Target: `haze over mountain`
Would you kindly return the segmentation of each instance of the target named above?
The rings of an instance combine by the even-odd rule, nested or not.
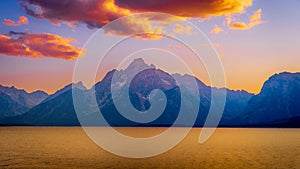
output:
[[[220,122],[220,126],[262,126],[266,125],[270,126],[274,125],[293,126],[299,126],[299,100],[300,90],[299,86],[300,82],[299,73],[283,73],[272,76],[264,85],[261,92],[255,96],[245,91],[232,91],[234,90],[212,88],[206,85],[198,79],[192,76],[175,74],[173,76],[162,70],[158,69],[153,65],[148,65],[141,59],[135,59],[125,70],[113,70],[107,73],[103,79],[94,85],[92,89],[88,90],[80,83],[68,85],[29,110],[25,113],[14,114],[15,117],[7,118],[0,121],[1,124],[10,125],[36,125],[59,126],[76,126],[80,124],[77,118],[78,115],[86,119],[90,119],[90,125],[101,125],[97,121],[93,121],[96,114],[95,107],[99,107],[102,114],[109,124],[115,126],[171,126],[176,119],[181,105],[181,100],[185,100],[186,110],[185,118],[189,120],[189,107],[192,108],[198,101],[200,104],[196,121],[194,126],[203,126],[206,119],[211,102],[211,90],[222,93],[226,90],[227,95],[224,113]],[[164,92],[167,99],[165,111],[158,118],[149,123],[144,124],[131,121],[122,116],[115,105],[115,101],[127,108],[132,104],[134,108],[140,111],[147,111],[151,106],[149,100],[150,94],[153,89],[160,89]],[[87,108],[76,114],[74,109],[72,96],[72,86],[75,92],[82,98],[82,104]],[[88,97],[91,92],[95,92],[97,105],[91,105]],[[130,102],[124,100],[125,92],[124,87],[129,84],[129,96]],[[116,96],[113,101],[111,88],[115,88]],[[194,88],[191,81],[195,80],[198,88]],[[143,70],[134,76],[134,72],[143,69]],[[197,90],[201,96],[194,95]],[[178,82],[183,85],[179,89]],[[181,96],[182,91],[185,95]],[[183,124],[178,124],[184,126],[184,121]]]

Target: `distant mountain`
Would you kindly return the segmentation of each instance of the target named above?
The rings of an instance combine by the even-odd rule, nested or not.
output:
[[[244,113],[243,116],[247,124],[252,125],[268,125],[284,123],[288,124],[289,122],[293,123],[297,122],[295,120],[300,118],[300,73],[293,73],[283,72],[272,76],[265,82],[259,94],[250,99],[247,108]],[[300,121],[298,120],[297,126],[300,126]]]
[[[25,107],[12,99],[10,96],[4,93],[0,92],[0,119],[3,119],[9,117],[20,115],[26,112],[28,109],[29,108]]]
[[[0,84],[0,119],[6,118],[7,117],[11,117],[23,114],[24,113],[34,106],[37,105],[48,96],[45,92],[40,91],[36,91],[31,93],[28,93],[24,90],[17,89],[14,87],[9,87],[1,86]]]
[[[42,102],[25,113],[21,115],[5,119],[0,122],[1,124],[20,125],[30,125],[53,126],[78,126],[79,124],[73,105],[72,94],[72,85],[75,89],[73,90],[83,91],[87,89],[81,83],[70,84],[59,90],[54,94],[49,96],[46,100]]]
[[[135,59],[125,70],[113,70],[107,73],[105,77],[97,83],[89,91],[80,83],[68,85],[47,98],[38,105],[32,108],[24,114],[13,117],[0,120],[0,124],[9,125],[35,125],[58,126],[76,126],[80,124],[76,116],[80,116],[85,119],[90,119],[89,125],[99,125],[95,119],[96,114],[95,107],[99,107],[102,114],[109,124],[113,126],[171,126],[177,117],[181,107],[181,101],[184,100],[185,110],[184,120],[188,120],[191,117],[189,113],[194,105],[200,103],[195,126],[201,127],[205,122],[211,103],[211,93],[213,89],[218,94],[223,93],[225,89],[227,93],[226,100],[225,109],[219,125],[226,127],[237,127],[241,126],[252,127],[299,127],[300,113],[299,101],[300,99],[300,77],[299,73],[282,73],[272,76],[264,85],[261,91],[257,96],[244,91],[237,91],[226,89],[211,88],[193,76],[177,74],[173,75],[156,68],[152,65],[148,65],[141,59]],[[147,111],[151,107],[149,99],[153,89],[159,89],[164,92],[167,99],[166,107],[160,116],[152,122],[144,124],[131,121],[121,115],[115,103],[118,102],[121,107],[121,111],[125,109],[131,112],[130,106],[133,105],[134,109],[141,111]],[[72,92],[76,92],[76,94],[82,101],[83,108],[77,115],[74,109]],[[95,92],[97,104],[92,106],[89,101],[91,92]],[[129,85],[129,101],[123,97],[127,94],[126,86]],[[162,100],[156,91],[153,95],[158,102]],[[196,81],[197,89],[193,85],[192,80]],[[181,124],[177,124],[182,126],[186,125],[185,121]],[[115,95],[114,101],[112,97],[112,91]],[[200,96],[195,95],[198,91]],[[178,84],[183,84],[179,88]],[[182,97],[181,93],[186,93]],[[135,75],[136,71],[140,72]],[[75,90],[71,91],[74,86]],[[3,98],[7,98],[4,94]],[[5,101],[0,100],[0,103]]]
[[[34,106],[38,104],[42,101],[48,97],[48,94],[42,91],[37,91],[29,93],[24,90],[18,89],[13,86],[11,87],[7,87],[0,85],[0,92],[4,93],[11,97],[11,99],[15,101],[21,105],[28,108],[32,108]]]

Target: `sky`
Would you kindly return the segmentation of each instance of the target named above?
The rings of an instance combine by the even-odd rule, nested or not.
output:
[[[47,1],[25,0],[18,1],[14,0],[1,0],[0,9],[0,85],[13,86],[31,92],[37,90],[43,90],[50,94],[72,82],[73,73],[76,62],[83,60],[90,54],[95,55],[106,52],[101,50],[102,44],[116,38],[121,39],[129,37],[125,42],[115,46],[107,55],[106,59],[98,70],[96,81],[101,80],[106,72],[114,68],[121,62],[124,56],[143,57],[146,62],[162,67],[171,73],[188,73],[178,67],[173,55],[178,55],[192,70],[193,74],[209,85],[210,81],[205,65],[199,61],[187,47],[171,38],[182,37],[199,44],[196,48],[205,52],[206,48],[215,48],[223,66],[226,79],[226,87],[235,90],[245,90],[252,93],[258,93],[266,80],[273,74],[285,71],[294,72],[300,72],[300,58],[299,54],[300,44],[300,0],[294,0],[285,1],[281,0],[266,1],[262,0],[221,0],[217,1],[209,0],[196,1],[190,0],[141,1],[137,0],[96,0],[92,1],[72,0],[57,0]],[[87,46],[95,34],[99,35],[99,48],[96,43],[95,48]],[[159,12],[161,15],[148,14],[143,16],[143,12]],[[137,32],[151,32],[148,34],[132,36]],[[126,17],[134,14],[140,15],[134,19]],[[124,62],[128,63],[133,59],[129,58]],[[93,83],[83,83],[89,87]],[[200,34],[196,29],[202,30]],[[152,49],[140,51],[146,48]],[[159,48],[164,50],[153,49]]]

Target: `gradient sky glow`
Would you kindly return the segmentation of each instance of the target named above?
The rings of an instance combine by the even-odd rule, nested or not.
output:
[[[187,10],[180,15],[190,15],[187,20],[195,25],[204,32],[214,45],[220,56],[225,71],[227,82],[227,87],[231,89],[238,90],[243,89],[249,92],[258,93],[262,86],[264,81],[273,74],[285,71],[294,72],[300,72],[300,56],[299,52],[300,46],[300,0],[294,0],[285,1],[279,0],[268,1],[260,0],[256,0],[252,1],[252,5],[244,5],[244,12],[240,11],[236,13],[237,8],[231,11],[224,12],[225,16],[221,11],[215,12],[213,8],[209,13],[200,12],[194,13],[193,8],[189,9],[188,2],[186,6]],[[73,17],[66,17],[61,20],[57,20],[50,15],[44,15],[40,18],[30,15],[19,3],[30,4],[31,0],[25,0],[20,2],[15,0],[4,0],[0,2],[0,34],[4,40],[0,41],[0,84],[7,86],[14,86],[28,91],[43,90],[49,93],[53,93],[60,88],[72,82],[73,69],[76,61],[73,57],[76,53],[76,48],[81,48],[92,34],[106,22],[111,22],[111,18],[115,19],[127,13],[124,3],[116,1],[114,6],[110,4],[115,2],[112,0],[105,0],[107,7],[105,12],[109,13],[109,20],[106,15],[99,15],[100,18],[93,18],[92,14],[84,15],[85,19],[76,21],[76,15],[68,10],[63,13],[69,12]],[[48,45],[53,45],[51,39],[55,34],[62,38],[54,42],[58,44],[57,49],[73,50],[65,56],[56,56],[57,51],[50,51],[49,47],[47,53],[42,56],[30,54],[31,57],[22,56],[19,51],[15,51],[13,56],[11,51],[4,50],[4,44],[10,43],[14,40],[6,41],[5,38],[12,38],[16,40],[20,36],[33,53],[44,51],[43,46],[37,47],[33,37],[46,33],[50,36],[41,36]],[[162,40],[144,40],[157,43],[163,48],[172,51],[177,51],[181,52],[183,58],[188,58],[187,54],[181,46]],[[129,4],[128,9],[131,13],[153,11],[142,4]],[[192,66],[196,67],[199,66],[199,71],[194,74],[209,85],[209,80],[202,67],[190,61]],[[101,69],[97,80],[100,80],[106,72],[113,68],[113,63]],[[260,18],[256,22],[254,26],[250,26],[252,16],[261,9]],[[175,1],[168,9],[160,9],[156,12],[174,12],[170,9],[175,6],[179,1]],[[132,39],[130,43],[132,46],[137,45],[143,40],[139,39]],[[19,22],[20,15],[28,18],[28,24]],[[20,32],[26,32],[26,35],[9,35],[9,31]],[[105,36],[123,36],[122,32],[113,32]],[[131,45],[117,49],[119,53],[124,53]],[[242,23],[250,27],[237,28],[233,26]],[[89,18],[97,24],[96,26],[87,25]],[[217,32],[212,30],[216,27],[220,28]],[[70,43],[66,42],[67,38],[72,39]],[[187,29],[186,36],[194,36],[189,34]],[[15,25],[7,25],[13,21]],[[144,59],[149,63],[152,59]],[[231,25],[227,23],[231,18]],[[69,24],[71,19],[73,26]],[[50,50],[56,50],[55,46]],[[117,3],[121,6],[116,8]],[[199,46],[204,45],[199,42]],[[52,5],[52,9],[56,9]]]

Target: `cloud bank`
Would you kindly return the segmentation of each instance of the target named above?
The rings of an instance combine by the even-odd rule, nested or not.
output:
[[[47,20],[56,25],[60,25],[60,22],[71,23],[85,23],[90,28],[99,28],[112,21],[123,16],[143,12],[155,12],[166,13],[187,18],[208,18],[214,16],[228,15],[236,13],[240,13],[244,12],[246,8],[252,5],[252,0],[203,0],[199,1],[191,0],[143,0],[145,1],[137,0],[92,0],[88,1],[78,0],[53,0],[49,1],[43,0],[21,0],[21,5],[25,10],[28,15],[41,19]],[[174,21],[172,17],[165,18],[160,18],[155,20],[154,18],[150,19],[153,22],[164,22],[166,23]]]

